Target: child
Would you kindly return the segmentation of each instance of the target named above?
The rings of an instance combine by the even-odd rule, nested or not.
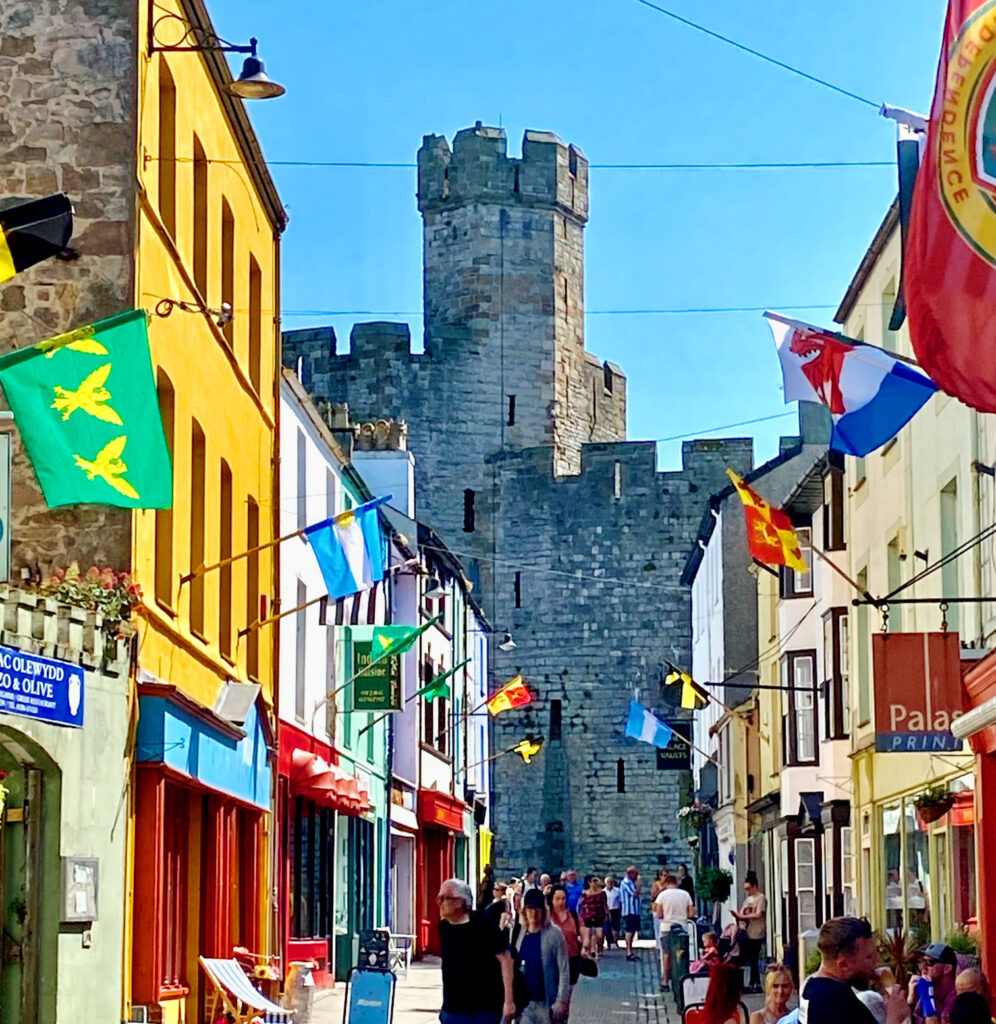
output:
[[[700,958],[690,964],[690,973],[709,973],[714,965],[720,962],[720,958],[717,944],[718,938],[715,932],[710,931],[703,934],[702,938],[703,948]]]

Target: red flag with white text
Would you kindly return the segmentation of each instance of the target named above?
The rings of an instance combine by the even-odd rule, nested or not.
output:
[[[980,411],[996,412],[996,0],[949,0],[926,147],[916,183],[904,273],[912,345],[923,370],[945,391]]]

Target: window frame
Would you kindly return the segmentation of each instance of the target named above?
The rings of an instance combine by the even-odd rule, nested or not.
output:
[[[848,739],[850,734],[849,681],[847,665],[847,648],[849,624],[847,607],[830,608],[823,616],[824,650],[822,679],[825,717],[824,738],[830,740]],[[828,625],[830,634],[830,643],[828,652],[827,639]]]
[[[815,765],[819,764],[819,742],[817,666],[815,649],[786,652],[781,658],[782,680],[793,689],[783,690],[782,711],[782,742],[783,764],[787,766]],[[810,676],[812,683],[811,708],[799,707],[798,700],[796,664],[806,660],[810,665]],[[800,722],[807,713],[812,715],[811,732],[813,749],[811,758],[799,757]]]
[[[814,593],[813,552],[812,525],[796,525],[794,529],[799,540],[803,561],[807,566],[807,570],[804,574],[783,565],[779,574],[780,595],[781,599],[813,598]],[[800,576],[803,580],[808,579],[808,587],[800,582]]]

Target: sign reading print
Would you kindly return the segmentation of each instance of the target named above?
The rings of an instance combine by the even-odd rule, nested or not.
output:
[[[81,666],[35,655],[5,646],[0,645],[0,713],[14,714],[56,724],[73,727],[82,727],[84,723],[84,671]]]
[[[886,752],[937,752],[962,750],[962,742],[951,733],[951,723],[964,712],[960,664],[960,646],[958,633],[894,633],[873,635],[876,750]]]

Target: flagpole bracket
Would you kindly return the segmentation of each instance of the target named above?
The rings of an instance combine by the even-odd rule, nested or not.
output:
[[[217,51],[249,54],[255,58],[257,50],[257,39],[253,37],[247,45],[233,44],[217,35],[214,31],[192,23],[182,16],[162,7],[153,0],[149,0],[148,23],[148,50],[150,55],[155,52],[188,52]]]
[[[168,318],[175,308],[188,313],[203,314],[212,318],[218,327],[226,327],[234,318],[234,310],[231,303],[223,301],[218,309],[197,303],[165,297],[157,302],[154,308],[155,315],[160,318]]]

